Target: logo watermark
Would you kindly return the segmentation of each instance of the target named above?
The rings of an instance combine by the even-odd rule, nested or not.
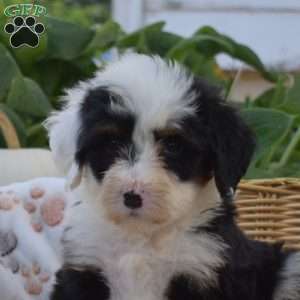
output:
[[[10,43],[13,48],[18,48],[22,46],[26,46],[34,48],[39,45],[39,40],[40,36],[45,30],[45,26],[41,22],[37,22],[37,18],[43,15],[46,15],[47,11],[45,7],[40,5],[28,4],[14,4],[6,7],[4,11],[4,15],[8,17],[13,18],[12,22],[7,23],[4,28],[5,32],[10,35]]]
[[[5,16],[9,17],[24,16],[28,16],[30,15],[35,17],[39,17],[43,15],[46,15],[47,11],[47,10],[44,6],[33,4],[14,4],[5,8],[4,13]]]

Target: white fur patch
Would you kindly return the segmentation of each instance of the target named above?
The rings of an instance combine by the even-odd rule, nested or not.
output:
[[[192,103],[194,95],[188,94],[190,88],[192,84],[192,77],[188,76],[183,67],[175,63],[167,62],[157,56],[150,57],[145,55],[127,54],[118,61],[107,66],[104,72],[99,72],[91,83],[95,86],[107,86],[109,89],[122,97],[125,103],[126,108],[134,114],[139,117],[140,127],[146,129],[165,127],[167,123],[178,119],[186,114],[194,114],[195,110]]]
[[[281,281],[275,292],[274,296],[274,300],[300,300],[300,253],[294,253],[288,258],[280,275]]]
[[[59,170],[65,174],[67,174],[70,169],[73,162],[76,149],[76,144],[80,123],[78,114],[79,106],[73,106],[66,104],[65,108],[59,112],[55,112],[49,117],[45,123],[45,127],[48,129],[49,137],[49,142],[52,154],[55,162]],[[77,94],[74,89],[71,93],[68,94],[70,98],[72,93]],[[79,92],[80,96],[82,94]]]
[[[30,300],[31,298],[25,291],[21,283],[16,277],[13,273],[9,272],[0,264],[0,287],[1,299],[6,300]]]

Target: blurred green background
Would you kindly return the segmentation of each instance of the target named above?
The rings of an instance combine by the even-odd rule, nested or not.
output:
[[[115,51],[123,52],[129,49],[148,54],[158,54],[166,58],[178,61],[183,64],[195,74],[206,78],[224,88],[226,99],[230,94],[235,76],[222,71],[215,60],[218,54],[223,53],[241,61],[257,71],[274,86],[254,99],[247,98],[243,103],[236,103],[247,123],[251,126],[257,137],[258,145],[255,156],[247,174],[246,178],[300,177],[300,76],[294,76],[277,71],[267,69],[257,55],[248,47],[208,26],[200,28],[192,35],[187,38],[165,31],[163,22],[152,24],[130,34],[125,33],[121,27],[110,18],[110,1],[71,1],[54,0],[52,1],[35,1],[35,4],[46,6],[48,15],[40,17],[38,21],[44,23],[46,30],[41,36],[38,48],[21,47],[16,50],[9,45],[9,35],[0,29],[0,109],[9,119],[15,127],[22,147],[48,147],[47,136],[42,124],[51,110],[59,108],[60,104],[58,100],[64,89],[78,81],[91,77],[97,68],[101,68]],[[28,3],[28,1],[3,0],[0,6],[1,11],[11,3]],[[0,27],[3,28],[11,19],[1,14],[0,19]],[[7,148],[7,142],[0,130],[0,147]]]

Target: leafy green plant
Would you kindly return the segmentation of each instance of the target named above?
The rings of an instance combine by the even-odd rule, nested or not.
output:
[[[91,26],[94,24],[99,24],[107,21],[110,17],[107,1],[95,1],[95,3],[80,4],[75,1],[73,2],[62,0],[57,0],[46,1],[44,0],[39,2],[44,5],[48,8],[48,14],[79,24],[85,26]]]
[[[275,86],[264,93],[252,101],[248,102],[246,106],[242,111],[244,118],[253,129],[256,134],[258,146],[247,175],[248,178],[258,178],[287,177],[291,176],[300,177],[300,75],[293,77],[293,82],[291,86],[287,86],[288,80],[285,76],[280,77]]]
[[[51,17],[45,17],[40,20],[46,26],[46,31],[41,37],[39,46],[35,48],[24,47],[12,48],[9,43],[9,37],[4,31],[0,31],[0,70],[1,74],[0,87],[0,109],[6,113],[16,128],[22,147],[47,147],[47,138],[42,123],[51,110],[58,108],[58,98],[64,89],[78,81],[92,76],[97,67],[94,59],[97,52],[101,53],[113,45],[118,36],[123,34],[119,26],[115,23],[110,21],[100,26],[94,26],[92,29]],[[1,16],[0,21],[0,27],[3,28],[8,19]],[[0,133],[0,147],[5,147],[6,143]]]
[[[273,81],[277,81],[277,74],[267,70],[257,55],[248,47],[237,42],[225,35],[219,33],[211,27],[207,26],[203,27],[198,30],[189,38],[184,38],[180,36],[163,30],[165,23],[159,22],[146,27],[132,34],[126,36],[116,43],[119,49],[124,49],[131,48],[138,52],[149,54],[157,54],[163,57],[180,62],[197,75],[204,76],[217,82],[221,82],[225,83],[228,79],[223,77],[221,71],[216,62],[216,55],[223,53],[240,60],[252,67],[262,74],[268,80]]]
[[[233,79],[223,72],[217,64],[216,57],[220,52],[240,60],[256,70],[267,80],[274,83],[274,87],[256,99],[247,102],[242,108],[242,114],[257,135],[258,147],[247,177],[254,177],[297,176],[300,170],[299,165],[300,151],[299,147],[300,107],[299,103],[300,87],[300,80],[296,77],[292,89],[286,86],[286,76],[267,70],[257,55],[249,48],[218,32],[210,27],[202,27],[191,36],[187,38],[165,31],[163,22],[152,24],[130,34],[124,33],[120,26],[112,21],[88,27],[51,17],[44,17],[42,21],[45,25],[46,31],[42,36],[39,47],[33,49],[25,47],[14,49],[10,47],[7,34],[0,32],[0,71],[2,75],[0,83],[0,110],[6,114],[15,126],[22,146],[27,147],[47,147],[47,138],[41,123],[51,110],[59,107],[58,99],[64,89],[78,81],[92,76],[99,64],[104,63],[102,56],[109,50],[117,48],[121,52],[131,49],[141,53],[156,54],[182,63],[196,75],[203,76],[224,87],[226,95],[230,90]],[[4,26],[7,19],[1,17],[0,26]],[[0,137],[0,146],[5,147],[5,141]]]

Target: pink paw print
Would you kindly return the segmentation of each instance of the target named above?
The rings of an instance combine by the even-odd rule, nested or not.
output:
[[[17,205],[21,202],[20,201],[16,195],[11,191],[7,191],[9,192],[0,193],[0,210],[3,210],[8,211],[14,209],[16,205]]]
[[[24,285],[25,289],[28,294],[37,296],[41,294],[43,290],[43,285],[49,281],[50,277],[50,273],[41,270],[41,268],[37,263],[33,263],[33,265],[31,266],[22,266],[20,272],[24,281]]]
[[[43,188],[39,187],[33,187],[30,191],[30,199],[24,204],[24,208],[32,217],[32,225],[33,229],[37,232],[42,232],[45,224],[50,227],[54,227],[60,224],[64,218],[65,202],[64,198],[60,196],[46,196],[46,192]]]
[[[65,206],[64,199],[59,197],[55,198],[51,198],[44,202],[41,207],[41,215],[44,222],[49,226],[55,226],[61,223],[64,217],[64,212]]]
[[[32,198],[32,199],[36,199],[36,200],[44,196],[45,192],[45,190],[41,188],[37,187],[33,187],[30,192],[30,194]]]

